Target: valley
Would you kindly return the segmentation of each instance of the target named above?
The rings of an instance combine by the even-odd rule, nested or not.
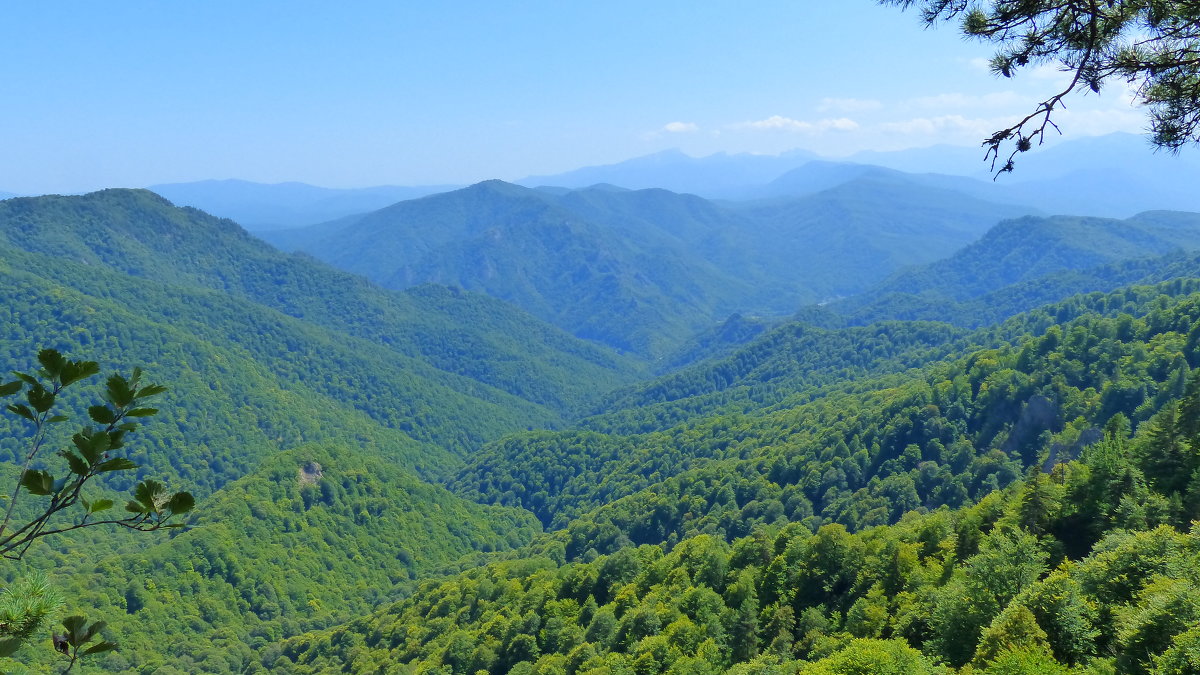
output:
[[[197,497],[185,527],[158,536],[88,528],[39,541],[22,564],[46,573],[70,610],[104,619],[118,649],[86,659],[87,672],[194,673],[549,673],[1156,672],[1189,656],[1200,617],[1194,521],[1200,517],[1200,214],[1155,209],[1119,217],[1057,215],[1007,199],[988,201],[961,179],[795,156],[764,162],[707,157],[675,180],[743,180],[739,199],[612,184],[526,186],[495,180],[429,194],[382,192],[393,203],[365,210],[297,228],[255,228],[135,188],[0,200],[0,284],[6,289],[0,346],[10,370],[27,369],[40,348],[99,362],[105,371],[140,368],[169,388],[127,454],[149,475]],[[26,426],[17,416],[2,418],[6,467],[18,464]],[[49,670],[54,655],[28,646],[11,663]],[[116,474],[96,490],[117,494],[134,483]],[[337,195],[298,190],[297,209]]]

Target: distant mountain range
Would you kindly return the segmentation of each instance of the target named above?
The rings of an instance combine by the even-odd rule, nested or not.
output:
[[[553,186],[580,188],[602,183],[608,183],[631,189],[660,188],[677,192],[692,193],[712,198],[740,197],[754,187],[769,182],[783,173],[820,158],[813,153],[797,150],[779,155],[760,155],[719,153],[705,157],[693,158],[678,150],[668,150],[611,165],[586,167],[560,174],[528,177],[515,182],[520,185],[530,187]]]
[[[1033,150],[1021,157],[1016,171],[993,180],[981,149],[940,146],[891,152],[862,152],[843,160],[831,161],[798,151],[778,156],[722,153],[696,159],[673,150],[610,165],[587,167],[557,175],[529,177],[516,182],[523,185],[579,188],[599,182],[630,188],[660,187],[714,199],[749,199],[778,193],[786,185],[788,194],[799,195],[802,189],[821,190],[876,167],[918,175],[927,183],[949,187],[992,202],[1029,205],[1048,213],[1124,218],[1149,209],[1200,211],[1200,155],[1185,150],[1176,157],[1165,152],[1153,152],[1146,138],[1137,135],[1118,133],[1096,137],[1084,137]],[[802,178],[784,176],[800,170]]]
[[[978,241],[942,260],[901,270],[883,282],[861,294],[832,303],[814,312],[812,308],[800,312],[801,319],[824,322],[820,315],[829,311],[857,326],[888,319],[946,321],[971,328],[998,322],[1012,315],[1082,292],[1111,290],[1134,283],[1155,283],[1172,278],[1200,275],[1200,214],[1154,211],[1123,220],[1060,216],[1045,218],[1027,217],[1000,223]]]
[[[994,180],[980,148],[940,146],[886,152],[866,151],[835,160],[799,150],[773,155],[719,153],[694,158],[678,150],[668,150],[607,165],[583,167],[560,174],[530,176],[512,182],[530,188],[572,190],[603,184],[634,190],[657,188],[719,200],[743,200],[782,195],[795,196],[831,188],[851,178],[882,170],[899,171],[926,185],[948,188],[991,202],[1031,206],[1044,213],[1124,218],[1153,209],[1200,211],[1200,154],[1187,150],[1177,156],[1153,150],[1144,136],[1119,133],[1103,136],[1078,138],[1035,149],[1022,156],[1015,172]],[[454,185],[392,186],[334,189],[293,182],[266,184],[240,180],[207,180],[195,182],[152,185],[147,187],[178,205],[196,207],[218,216],[231,218],[252,232],[302,227],[367,213],[399,202],[460,188]],[[18,195],[0,190],[0,200]]]
[[[395,290],[432,282],[479,291],[510,302],[576,335],[647,357],[660,358],[735,311],[785,315],[810,302],[860,292],[902,266],[934,261],[977,239],[999,220],[1037,212],[1027,207],[1000,205],[912,180],[896,172],[855,177],[818,193],[724,205],[660,189],[630,191],[603,185],[579,190],[536,190],[493,180],[456,191],[403,202],[372,213],[298,230],[260,233],[284,249],[299,250]]]
[[[1095,610],[1121,619],[1096,624],[1117,654],[1143,648],[1123,619],[1179,605],[1196,548],[1185,533],[1199,513],[1196,451],[1151,455],[1164,421],[1200,409],[1196,318],[1200,310],[1200,215],[1158,210],[1123,220],[1042,215],[970,193],[970,178],[812,161],[760,185],[755,200],[720,202],[660,189],[528,188],[494,180],[266,236],[309,253],[285,254],[225,220],[136,189],[0,202],[0,351],[9,369],[23,369],[40,346],[101,361],[106,372],[144,365],[150,378],[170,385],[158,416],[130,453],[156,475],[195,492],[200,502],[187,530],[136,539],[96,529],[29,552],[78,610],[106,621],[122,649],[87,664],[96,672],[557,672],[587,651],[629,670],[697,672],[727,657],[748,673],[792,650],[796,607],[814,644],[883,645],[845,637],[878,617],[898,646],[915,618],[935,637],[913,645],[962,665],[996,622],[984,615],[961,649],[955,621],[926,620],[942,611],[1003,616],[1002,601],[973,602],[969,575],[1041,556],[1044,541],[1071,564],[1035,568],[1009,603],[1050,628]],[[1021,528],[1042,465],[1082,455],[1084,459],[1057,472],[1037,536]],[[1181,579],[1146,573],[1130,542],[1151,553],[1178,551],[1161,566]],[[736,651],[702,635],[735,635],[725,626],[745,626]],[[1119,423],[1140,431],[1083,450]],[[20,420],[0,416],[0,438],[20,439]],[[1162,632],[1186,634],[1195,618],[1187,613]],[[573,337],[538,316],[634,356]],[[315,256],[369,276],[378,284],[314,260]],[[1110,579],[1133,583],[1114,601]],[[17,460],[18,444],[7,443],[0,459]],[[888,596],[911,604],[893,615]]]
[[[338,189],[319,187],[296,182],[264,184],[238,180],[207,180],[197,182],[155,185],[147,188],[178,205],[196,207],[218,216],[230,218],[252,231],[258,231],[302,226],[378,209],[394,203],[452,189],[455,186],[422,186],[418,187],[384,186],[350,189]]]

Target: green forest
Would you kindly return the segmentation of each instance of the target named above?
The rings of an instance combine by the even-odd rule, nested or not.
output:
[[[898,274],[866,294],[771,320],[735,317],[689,341],[675,339],[672,366],[581,340],[507,304],[450,286],[388,291],[304,256],[278,252],[227,221],[171,205],[149,192],[112,190],[80,196],[0,201],[0,281],[9,297],[0,347],[12,371],[32,372],[40,348],[95,362],[105,374],[139,367],[164,389],[122,451],[133,461],[93,480],[81,495],[90,506],[155,479],[196,496],[177,527],[145,533],[85,526],[38,540],[3,572],[10,591],[0,610],[21,617],[13,589],[56,600],[57,613],[104,621],[82,644],[110,645],[78,658],[86,672],[561,674],[746,673],[1189,673],[1200,666],[1200,286],[1200,261],[1181,247],[1200,229],[1190,216],[1158,213],[1121,222],[1030,218],[1006,222],[945,260]],[[16,402],[3,422],[5,476],[13,480],[31,439],[61,451],[70,423],[31,438],[18,381],[4,389]],[[54,402],[77,426],[95,395],[114,396],[84,377]],[[63,669],[36,635],[9,656],[7,668]],[[45,451],[30,469],[54,474],[56,455]],[[35,491],[13,512],[28,518],[40,508]],[[1036,249],[1042,261],[1017,270],[1008,264]],[[610,202],[585,193],[595,211]]]
[[[362,2],[349,3],[145,2],[6,3],[0,17],[0,454],[0,675],[1200,675],[1200,78],[1200,0],[866,0],[859,2]]]

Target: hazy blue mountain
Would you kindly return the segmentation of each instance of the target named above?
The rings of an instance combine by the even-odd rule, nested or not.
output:
[[[660,189],[628,190],[605,184],[578,190],[534,190],[497,181],[397,204],[373,213],[292,231],[261,233],[280,247],[302,250],[343,269],[361,274],[389,288],[401,289],[427,282],[460,286],[510,301],[576,335],[659,360],[677,351],[694,335],[734,313],[785,316],[807,303],[860,292],[902,266],[932,262],[976,239],[998,221],[1035,211],[1027,207],[994,204],[922,182],[899,172],[873,168],[860,177],[816,193],[744,203],[721,203]]]
[[[740,198],[755,187],[770,181],[783,173],[818,157],[803,150],[795,150],[779,155],[764,155],[719,153],[699,158],[691,157],[678,150],[668,150],[609,165],[585,167],[555,175],[532,176],[515,182],[526,187],[551,186],[579,188],[602,183],[607,183],[631,189],[662,188],[675,192],[690,193],[710,198]]]
[[[982,239],[966,247],[949,258],[916,269],[901,271],[878,288],[876,292],[936,293],[944,297],[960,300],[1015,283],[1038,278],[1060,271],[1085,269],[1124,259],[1161,255],[1177,249],[1192,250],[1200,248],[1200,214],[1175,214],[1169,219],[1151,213],[1124,221],[1098,218],[1057,216],[1047,218],[1027,217],[1004,222],[991,229]]]
[[[986,165],[983,161],[984,153],[983,148],[961,146],[936,145],[932,146],[894,151],[862,151],[839,160],[848,163],[873,165],[915,174],[932,173],[990,178]]]
[[[451,189],[453,186],[383,186],[349,189],[323,188],[296,182],[266,184],[237,180],[207,180],[196,182],[156,185],[148,188],[178,205],[196,207],[218,216],[233,219],[251,231],[290,228],[329,221],[353,214],[372,211],[397,202]]]
[[[480,384],[566,412],[577,393],[593,398],[596,387],[585,383],[592,375],[613,374],[620,380],[628,378],[632,364],[596,346],[575,339],[512,306],[481,295],[424,285],[404,293],[390,292],[305,256],[284,255],[230,222],[193,209],[172,207],[166,200],[143,190],[108,190],[78,197],[40,197],[5,201],[0,207],[0,242],[28,252],[177,287],[208,289],[243,303],[247,302],[327,331],[377,345],[377,356],[398,361],[413,359],[450,377],[429,373],[470,396],[481,393]],[[231,309],[224,301],[209,323],[248,311]],[[169,312],[187,314],[185,309],[168,307]]]
[[[1193,251],[1200,250],[1200,214],[1159,211],[1144,213],[1127,220],[1057,216],[1046,218],[1027,217],[1000,223],[979,240],[943,260],[902,270],[865,293],[827,305],[822,311],[831,311],[856,324],[886,319],[941,320],[968,326],[992,324],[1024,310],[1080,293],[1110,290],[1134,283],[1153,283],[1200,274],[1200,262]],[[801,312],[806,319],[817,318],[812,309]]]
[[[623,191],[591,188],[558,195],[557,203],[587,220],[629,233],[648,234],[673,241],[728,274],[751,283],[755,292],[740,296],[739,312],[788,314],[800,303],[861,290],[900,267],[945,256],[977,238],[1000,220],[1036,211],[1030,208],[989,203],[929,184],[917,177],[868,166],[856,179],[831,181],[836,187],[821,189],[820,180],[810,184],[798,196],[748,202],[712,202],[695,196],[660,190]],[[819,163],[823,168],[858,170],[856,166]],[[805,166],[784,176],[806,172]],[[946,177],[948,183],[965,179]]]
[[[1123,218],[1151,209],[1200,211],[1200,192],[1195,187],[1200,181],[1200,154],[1186,149],[1176,156],[1164,151],[1154,152],[1146,137],[1127,133],[1115,133],[1102,136],[1073,138],[1035,149],[1019,157],[1015,172],[993,179],[981,150],[940,146],[892,152],[865,152],[854,155],[848,160],[914,173],[960,174],[977,180],[959,183],[955,188],[977,197],[999,202],[1028,204],[1048,213]]]
[[[1155,169],[1133,165],[1127,167],[1117,166],[1080,169],[1059,177],[1028,181],[1015,184],[1010,188],[1013,198],[1037,205],[1049,213],[1125,218],[1148,209],[1163,209],[1187,211],[1200,211],[1200,171],[1199,167],[1179,161],[1170,169]]]
[[[643,196],[602,189],[583,195],[554,195],[498,181],[488,181],[465,189],[400,203],[367,215],[351,224],[310,228],[300,248],[336,266],[363,275],[387,287],[401,289],[428,282],[451,285],[482,292],[513,303],[580,336],[644,355],[657,354],[709,324],[712,318],[733,311],[736,299],[752,292],[747,284],[682,249],[679,238],[667,235],[669,225],[653,229],[636,220],[634,208],[625,210],[630,219],[622,226],[600,224],[561,204],[560,199],[595,213],[611,195],[636,200]]]
[[[1188,167],[1188,171],[1200,167],[1200,157],[1186,151],[1177,156],[1155,151],[1146,136],[1121,132],[1098,136],[1050,137],[1047,144],[1035,147],[1017,157],[1016,172],[999,177],[998,184],[1007,185],[1058,178],[1080,170],[1092,168],[1115,168],[1161,171]],[[839,160],[849,163],[874,165],[910,173],[933,173],[968,176],[990,181],[994,173],[982,147],[936,145],[927,147],[890,151],[862,151]]]
[[[743,204],[734,210],[752,225],[729,234],[728,243],[754,252],[762,267],[802,290],[810,302],[860,292],[902,266],[931,262],[949,254],[978,238],[1000,220],[1029,213],[1033,209],[983,201],[951,190],[925,186],[901,174],[877,173],[856,178],[827,190],[795,199]]]
[[[1156,151],[1147,136],[1120,132],[1105,135],[1076,137],[1048,144],[1040,148],[1036,147],[1024,156],[1011,176],[1011,182],[1037,181],[1061,177],[1084,169],[1120,169],[1136,175],[1158,174],[1165,179],[1171,178],[1168,174],[1178,171],[1200,171],[1200,155],[1185,150],[1175,156],[1165,151]]]
[[[1006,204],[1015,204],[1027,208],[1029,213],[1035,213],[1036,209],[1019,201],[1019,195],[1006,188],[997,187],[992,183],[965,176],[936,173],[910,173],[880,166],[842,162],[822,161],[810,162],[786,173],[767,184],[759,187],[751,195],[757,198],[764,199],[788,196],[801,196],[835,188],[851,181],[866,178],[884,182],[903,182],[926,188],[957,191],[971,197]]]

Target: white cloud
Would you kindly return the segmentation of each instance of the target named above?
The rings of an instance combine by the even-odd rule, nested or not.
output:
[[[678,121],[673,121],[663,126],[662,130],[669,133],[693,133],[699,131],[699,127],[696,123]]]
[[[841,112],[846,113],[867,112],[877,110],[884,106],[880,101],[872,99],[840,98],[823,98],[820,102],[817,108],[818,112]]]
[[[1115,107],[1106,109],[1079,110],[1067,108],[1055,113],[1053,119],[1062,129],[1064,134],[1089,136],[1106,134],[1116,132],[1143,133],[1148,125],[1148,120],[1142,112],[1129,107]]]
[[[1012,91],[1002,91],[979,95],[972,95],[960,93],[947,93],[908,99],[905,103],[916,108],[943,111],[979,108],[994,109],[1027,105],[1031,103],[1028,97],[1024,97]]]
[[[807,133],[815,133],[829,131],[839,131],[844,132],[857,130],[859,126],[857,122],[848,118],[836,118],[824,119],[813,122],[798,120],[777,115],[760,120],[738,123],[730,127],[737,129],[762,130],[769,131],[785,131]]]
[[[886,133],[914,136],[938,136],[957,135],[966,133],[981,137],[989,134],[996,129],[1005,127],[1012,122],[1006,118],[996,119],[970,118],[954,114],[931,117],[922,117],[899,121],[883,123],[879,128]]]
[[[822,120],[817,123],[818,127],[822,130],[847,131],[856,131],[859,127],[858,123],[851,119],[842,117],[844,118],[828,119]]]
[[[970,68],[975,70],[987,72],[991,72],[991,63],[990,59],[979,57],[968,59],[967,63]]]
[[[1062,66],[1053,64],[1041,64],[1029,69],[1025,71],[1031,78],[1039,80],[1057,82],[1064,85],[1070,82],[1073,76],[1073,71],[1063,70]]]

